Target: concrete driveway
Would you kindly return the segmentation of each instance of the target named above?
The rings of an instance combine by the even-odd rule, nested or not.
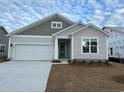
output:
[[[28,61],[18,61],[16,62],[10,62],[0,63],[0,92],[24,92],[22,91],[31,92],[40,92],[45,91],[46,86],[51,66],[51,63],[49,62],[44,62],[32,61],[34,62]]]

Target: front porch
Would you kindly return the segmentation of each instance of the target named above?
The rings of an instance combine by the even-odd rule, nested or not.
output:
[[[57,38],[55,41],[54,52],[54,59],[57,60],[66,60],[71,59],[71,39],[63,38],[65,39],[61,38]]]

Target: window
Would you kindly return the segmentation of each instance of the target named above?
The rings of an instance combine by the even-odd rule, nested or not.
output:
[[[62,28],[62,22],[51,22],[51,28]]]
[[[0,44],[0,54],[5,54],[5,48],[6,48],[5,44]]]
[[[110,54],[113,55],[113,48],[110,48]]]
[[[98,51],[98,42],[97,38],[82,38],[82,47],[81,45],[82,48],[81,53],[97,53]]]

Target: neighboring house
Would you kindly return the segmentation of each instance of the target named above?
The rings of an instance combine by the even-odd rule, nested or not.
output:
[[[111,35],[109,36],[108,45],[109,51],[108,54],[109,52],[109,57],[118,58],[124,58],[124,27],[104,27],[103,30],[104,30]]]
[[[107,42],[108,34],[101,29],[92,24],[87,24],[87,25],[80,23],[76,23],[61,15],[57,13],[54,14],[49,16],[43,19],[33,23],[29,25],[8,34],[9,38],[9,49],[8,58],[10,58],[13,60],[48,60],[67,59],[83,59],[100,60],[104,60],[104,61],[108,59],[108,55],[107,48],[108,50]]]
[[[7,56],[8,52],[8,37],[6,36],[8,33],[3,26],[0,26],[0,56]]]

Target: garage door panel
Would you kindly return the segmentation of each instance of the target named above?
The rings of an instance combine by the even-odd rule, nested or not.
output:
[[[52,49],[51,45],[16,45],[15,48],[15,60],[51,60],[52,58]]]

